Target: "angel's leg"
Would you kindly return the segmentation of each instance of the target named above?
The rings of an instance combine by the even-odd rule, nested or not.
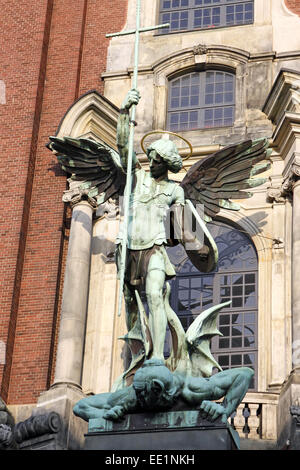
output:
[[[138,317],[138,307],[134,291],[126,282],[124,286],[125,312],[127,331],[129,332],[133,329]],[[133,356],[136,355],[141,346],[142,345],[134,340],[128,340],[127,344],[129,348],[126,353],[126,364],[125,368],[129,371],[131,367]]]
[[[164,306],[163,297],[163,290],[165,279],[165,267],[163,255],[158,251],[151,256],[149,261],[146,279],[146,293],[149,310],[149,323],[153,345],[153,352],[152,357],[164,360],[164,346],[167,324],[167,317]]]

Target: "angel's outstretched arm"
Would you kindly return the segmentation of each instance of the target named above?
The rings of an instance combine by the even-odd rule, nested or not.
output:
[[[140,97],[139,91],[133,89],[128,92],[121,106],[117,126],[117,144],[121,159],[122,166],[126,171],[127,165],[128,152],[129,130],[129,125],[130,121],[129,112],[130,109],[133,104],[138,104]],[[133,152],[133,167],[137,162],[136,156]]]

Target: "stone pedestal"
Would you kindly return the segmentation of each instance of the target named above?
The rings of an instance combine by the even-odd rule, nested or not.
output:
[[[292,432],[293,423],[293,419],[290,411],[292,406],[295,406],[295,404],[299,404],[300,390],[300,377],[298,371],[292,371],[292,372],[283,387],[279,398],[278,409],[278,448],[281,449],[286,447],[290,441]]]
[[[68,384],[60,384],[62,385],[52,387],[47,391],[41,394],[38,401],[37,406],[33,411],[32,415],[35,416],[51,411],[55,411],[61,417],[62,423],[62,428],[60,434],[60,448],[64,449],[73,450],[82,449],[84,442],[84,435],[87,431],[87,423],[84,421],[76,417],[73,413],[73,405],[85,396],[80,389]]]
[[[228,423],[225,424],[218,420],[213,423],[202,418],[198,410],[185,410],[179,411],[144,413],[137,413],[128,415],[120,422],[112,422],[99,418],[89,420],[89,432],[85,436],[84,450],[111,450],[118,449],[119,451],[128,450],[235,450],[239,448],[239,438],[237,432],[233,430]]]

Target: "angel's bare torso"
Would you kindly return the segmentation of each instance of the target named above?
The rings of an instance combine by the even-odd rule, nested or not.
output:
[[[175,204],[184,205],[184,193],[182,188],[174,181],[170,181],[167,177],[158,181],[154,178],[142,168],[136,168],[134,172],[134,186],[130,196],[129,217],[127,247],[131,250],[144,250],[153,247],[153,245],[166,245],[169,234],[167,233],[168,225],[166,222],[166,217],[169,207]],[[123,240],[123,230],[122,225],[116,241],[117,245]]]

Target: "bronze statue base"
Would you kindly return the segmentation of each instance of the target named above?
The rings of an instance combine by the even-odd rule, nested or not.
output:
[[[222,423],[221,419],[211,422],[202,418],[198,410],[187,410],[178,411],[137,413],[126,415],[122,421],[116,422],[109,421],[99,418],[89,420],[89,432],[85,436],[85,450],[179,450],[239,450],[239,438],[237,432],[227,423]]]

